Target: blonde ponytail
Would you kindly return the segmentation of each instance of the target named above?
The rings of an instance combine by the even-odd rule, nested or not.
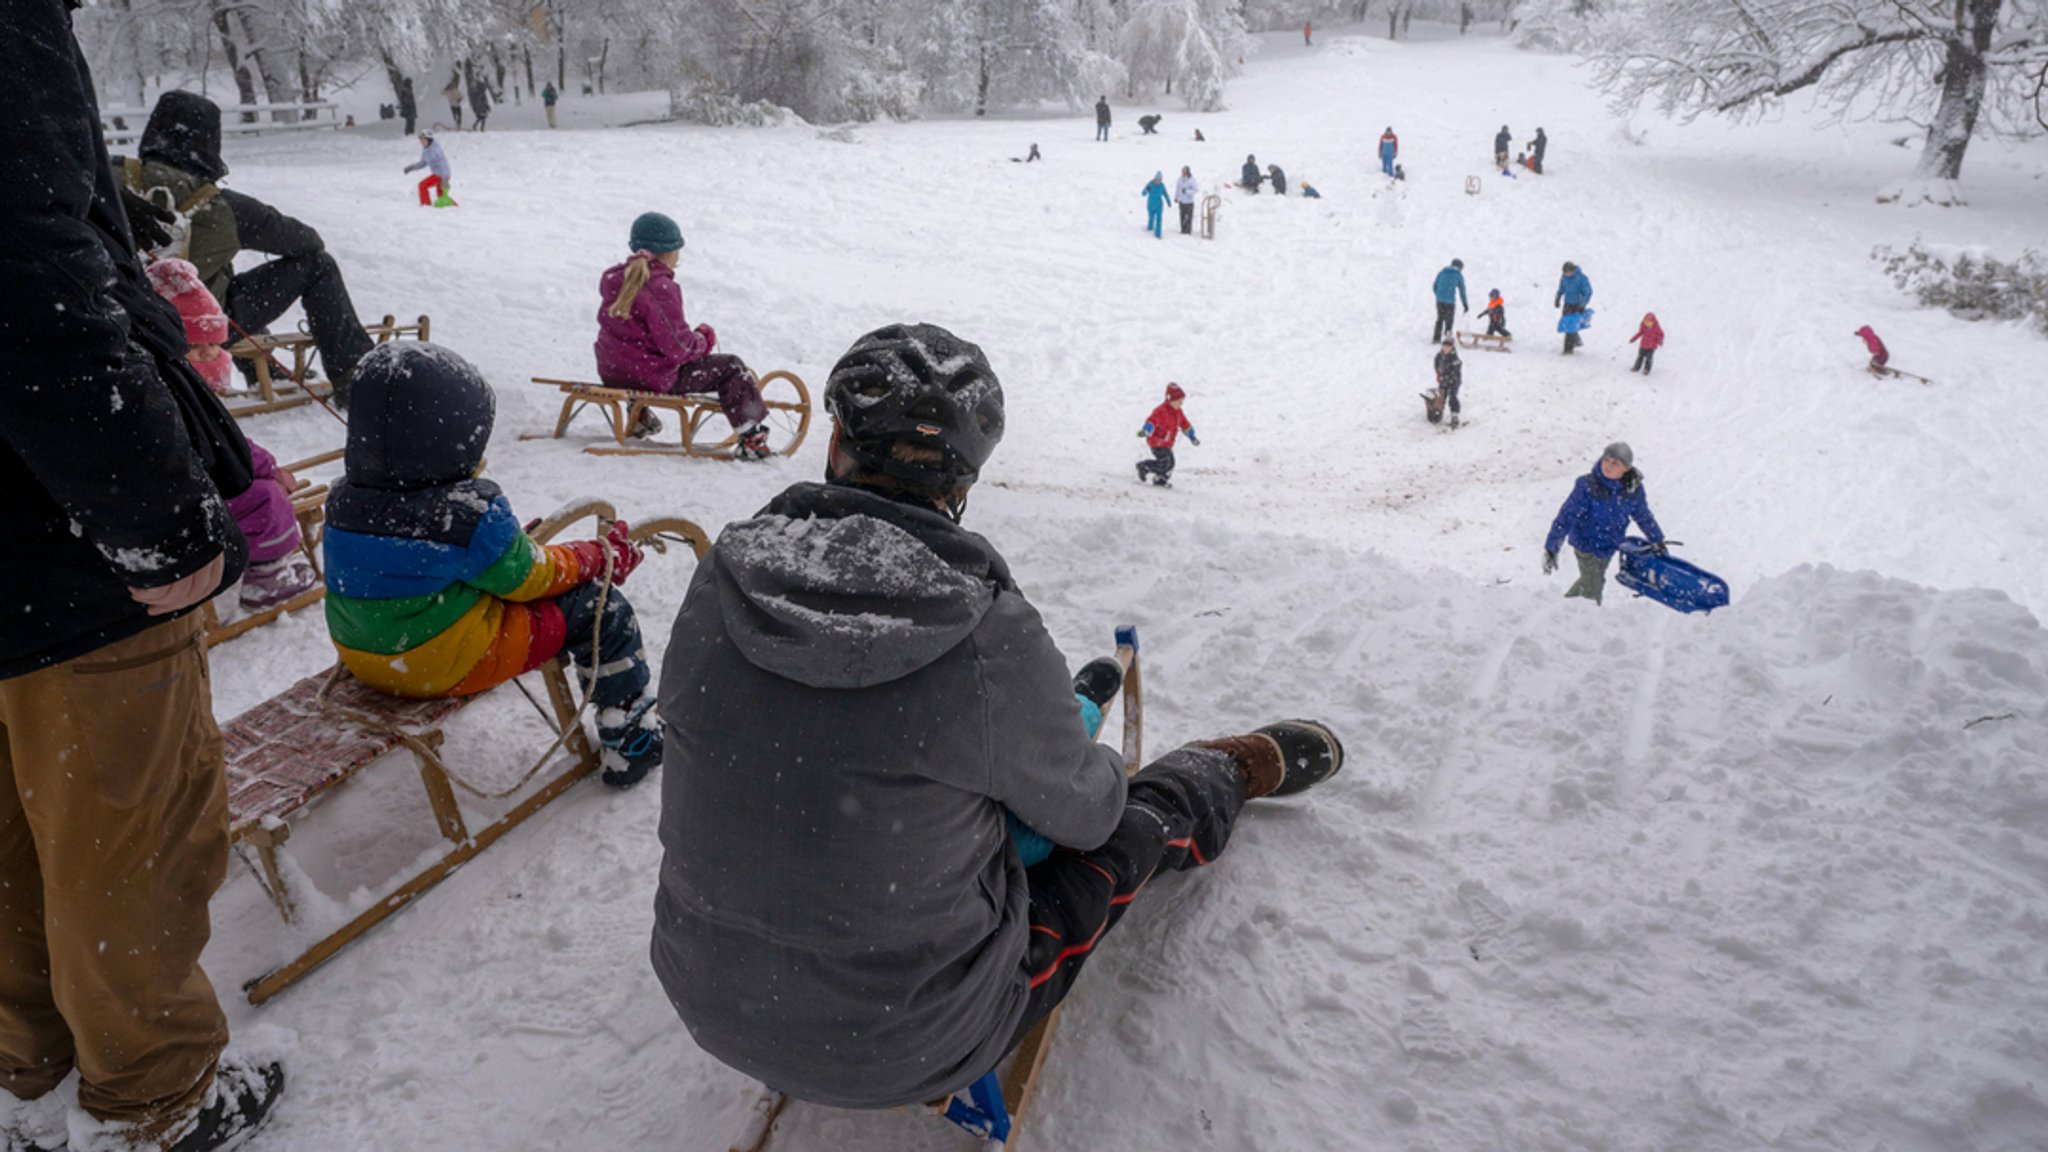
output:
[[[649,256],[644,252],[635,255],[626,267],[618,296],[607,310],[608,316],[627,320],[632,315],[632,304],[649,279]]]

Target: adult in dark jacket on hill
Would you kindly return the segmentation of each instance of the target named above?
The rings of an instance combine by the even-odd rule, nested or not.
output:
[[[1630,521],[1634,520],[1658,554],[1663,550],[1664,534],[1649,508],[1641,474],[1634,468],[1632,449],[1624,442],[1609,444],[1591,471],[1578,479],[1554,520],[1544,546],[1543,571],[1547,574],[1556,570],[1559,547],[1569,539],[1577,557],[1579,576],[1565,596],[1580,597],[1601,603],[1607,566],[1625,538]]]
[[[0,1132],[9,1148],[66,1146],[68,1108],[55,1089],[76,1072],[76,1101],[103,1147],[214,1149],[258,1124],[283,1080],[280,1068],[222,1056],[228,1026],[199,959],[210,933],[208,900],[225,876],[229,838],[223,759],[194,608],[240,576],[247,550],[223,500],[250,487],[248,446],[188,363],[180,316],[145,281],[102,139],[90,73],[73,39],[65,0],[17,0],[0,46],[0,266],[0,515],[9,539],[0,556],[0,934]]]
[[[1240,187],[1253,194],[1258,193],[1260,186],[1264,179],[1264,175],[1256,161],[1254,156],[1248,154],[1245,162],[1241,169]]]
[[[197,267],[200,277],[234,323],[250,333],[263,331],[295,303],[301,303],[338,405],[346,405],[348,383],[356,363],[373,345],[356,315],[340,270],[315,229],[246,194],[217,186],[230,170],[221,157],[221,113],[216,103],[194,93],[173,90],[160,96],[138,147],[138,159],[121,163],[126,184],[137,193],[163,188],[178,205],[192,204],[189,250],[181,254]],[[244,249],[277,257],[248,271],[235,272],[234,259]]]
[[[991,542],[959,526],[969,490],[1003,434],[1003,393],[981,349],[933,325],[893,325],[864,336],[833,368],[824,396],[834,420],[826,483],[792,485],[751,519],[728,526],[700,565],[671,632],[658,703],[667,730],[653,955],[656,973],[698,1045],[721,1060],[797,1098],[837,1107],[884,1108],[941,1097],[979,1079],[1060,1002],[1096,946],[1150,877],[1216,860],[1248,798],[1302,791],[1339,770],[1343,752],[1326,728],[1299,720],[1175,749],[1127,779],[1121,758],[1089,737],[1064,658]],[[1012,818],[1061,847],[1044,856],[1010,828]]]

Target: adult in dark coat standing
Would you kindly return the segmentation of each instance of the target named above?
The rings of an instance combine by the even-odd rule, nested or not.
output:
[[[1543,171],[1544,158],[1547,147],[1547,136],[1540,126],[1536,131],[1531,143],[1530,166],[1532,171],[1540,175]]]
[[[251,333],[263,331],[294,303],[301,303],[338,405],[345,405],[353,366],[374,346],[357,317],[341,271],[315,229],[244,193],[224,188],[193,213],[189,257],[234,324]],[[202,186],[215,184],[230,171],[220,154],[222,116],[216,103],[194,93],[173,90],[159,97],[138,147],[141,166],[123,165],[133,192],[165,186],[180,203]],[[277,257],[254,268],[236,272],[233,258],[244,249]]]
[[[404,132],[407,137],[415,136],[417,116],[417,103],[412,79],[408,77],[402,80],[398,92],[398,110],[404,125]]]
[[[210,934],[208,900],[225,876],[229,838],[223,759],[194,608],[240,576],[247,549],[223,501],[250,486],[248,445],[188,364],[181,321],[146,283],[102,138],[90,74],[73,38],[65,0],[15,0],[0,48],[0,196],[0,462],[0,516],[10,540],[0,559],[0,990],[0,1125],[14,1146],[64,1147],[70,1121],[54,1089],[76,1070],[78,1105],[107,1145],[216,1149],[259,1123],[282,1084],[282,1069],[222,1055],[228,1027],[199,958]]]
[[[1096,123],[1096,140],[1101,141],[1107,141],[1112,120],[1111,110],[1105,95],[1100,97],[1095,107]]]

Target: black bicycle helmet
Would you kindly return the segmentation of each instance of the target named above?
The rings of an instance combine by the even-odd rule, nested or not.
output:
[[[839,426],[839,445],[864,467],[939,493],[975,480],[1002,437],[1005,424],[1002,389],[981,348],[931,324],[897,325],[880,328],[861,337],[832,369],[825,390],[825,405]],[[943,459],[933,463],[915,463],[897,458],[892,449],[898,442],[937,448]]]

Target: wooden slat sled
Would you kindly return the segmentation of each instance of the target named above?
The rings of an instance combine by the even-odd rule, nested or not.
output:
[[[253,362],[257,387],[254,397],[224,397],[230,414],[241,417],[294,408],[331,395],[331,383],[307,379],[318,350],[310,334],[293,332],[278,334],[257,334],[229,345],[230,355]],[[424,342],[430,339],[430,317],[422,315],[412,324],[400,324],[389,313],[378,323],[365,326],[365,332],[378,344],[409,336]],[[272,363],[281,353],[290,355],[288,379],[280,381],[273,378]]]
[[[554,432],[521,435],[521,440],[564,439],[575,417],[586,407],[596,408],[606,417],[613,443],[586,446],[589,454],[677,456],[730,459],[738,441],[714,394],[696,393],[661,394],[607,387],[595,382],[535,377],[533,383],[557,388],[565,395]],[[782,456],[794,455],[805,439],[812,416],[811,398],[803,380],[792,372],[777,370],[759,377],[758,384],[767,413],[770,452]],[[680,444],[636,439],[630,434],[645,410],[669,412],[680,426]]]
[[[565,671],[566,656],[540,668],[563,758],[551,749],[544,761],[563,760],[539,785],[487,826],[472,831],[456,797],[455,781],[442,755],[445,722],[478,697],[414,700],[385,695],[352,678],[340,665],[308,677],[224,726],[232,842],[255,850],[254,870],[286,923],[294,922],[297,911],[278,853],[289,839],[291,824],[318,799],[370,765],[403,748],[412,755],[447,850],[344,925],[319,940],[294,959],[244,985],[250,1002],[260,1005],[296,982],[527,820],[598,767],[598,752],[583,730],[578,704]],[[702,530],[687,520],[666,517],[635,525],[634,538],[661,552],[669,539],[685,542],[700,559],[710,545]],[[532,533],[544,541],[569,524],[593,515],[603,523],[616,518],[610,505],[592,501],[549,518]],[[569,640],[588,644],[588,636]]]
[[[999,1087],[991,1094],[986,1077],[975,1084],[969,1101],[962,1101],[958,1095],[926,1104],[921,1107],[981,1137],[988,1149],[1013,1149],[1019,1140],[1019,1127],[1028,1113],[1061,1016],[1062,1004],[1030,1031],[992,1075]],[[1124,672],[1121,695],[1123,705],[1122,751],[1128,773],[1135,774],[1142,765],[1143,687],[1136,628],[1120,625],[1116,630],[1116,657]],[[781,1116],[792,1101],[787,1094],[763,1086],[750,1106],[748,1116],[729,1152],[770,1152]]]

